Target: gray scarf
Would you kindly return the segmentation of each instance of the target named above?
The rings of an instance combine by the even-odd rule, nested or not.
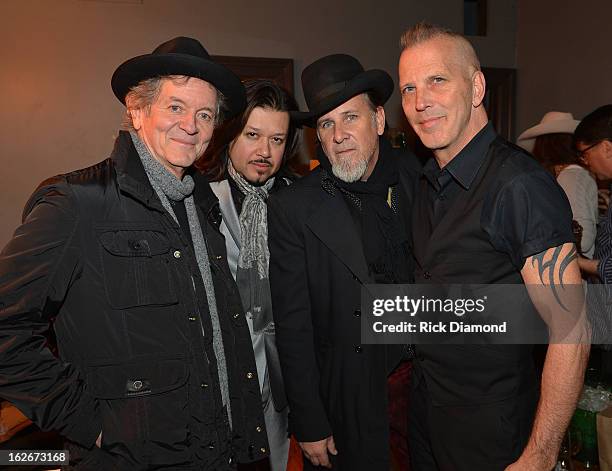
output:
[[[234,168],[230,159],[228,157],[228,173],[245,197],[239,218],[240,224],[241,244],[238,262],[238,268],[249,269],[255,265],[260,280],[268,279],[269,258],[267,216],[267,206],[266,201],[268,194],[274,183],[274,177],[270,178],[263,186],[255,186],[247,182]]]
[[[213,346],[217,362],[222,401],[227,411],[230,427],[232,422],[229,395],[227,368],[214,288],[209,262],[206,244],[194,202],[193,194],[194,182],[190,175],[185,175],[181,181],[173,175],[159,162],[153,158],[145,144],[141,141],[137,134],[131,131],[132,140],[141,160],[149,180],[163,206],[178,224],[177,218],[169,200],[176,201],[184,201],[197,262],[205,289],[212,326]]]

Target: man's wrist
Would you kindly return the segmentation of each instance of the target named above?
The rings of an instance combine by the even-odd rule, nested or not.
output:
[[[537,447],[528,445],[521,456],[518,461],[526,463],[528,465],[528,469],[535,471],[546,471],[550,470],[555,466],[558,453],[559,446],[553,446],[549,447],[545,450]]]

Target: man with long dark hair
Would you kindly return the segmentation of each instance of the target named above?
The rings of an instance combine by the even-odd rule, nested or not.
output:
[[[286,471],[289,447],[287,416],[288,410],[276,344],[268,272],[269,265],[267,207],[268,195],[290,184],[288,166],[297,146],[298,136],[295,124],[291,122],[290,111],[297,111],[297,105],[289,93],[273,82],[262,80],[252,80],[244,83],[247,100],[245,111],[225,123],[216,130],[210,146],[200,161],[196,163],[213,181],[210,185],[219,200],[222,215],[221,230],[225,237],[229,267],[238,285],[251,335],[257,366],[270,451],[270,470]]]

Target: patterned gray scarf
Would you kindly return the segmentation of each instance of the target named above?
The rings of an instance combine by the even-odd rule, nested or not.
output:
[[[245,197],[239,218],[241,237],[241,244],[238,262],[238,268],[249,269],[255,265],[260,279],[267,279],[269,262],[267,215],[267,206],[266,201],[268,194],[274,183],[274,177],[270,178],[263,186],[255,186],[246,181],[234,168],[230,159],[228,157],[228,173]]]
[[[227,368],[214,288],[208,257],[207,248],[193,198],[194,181],[190,175],[185,175],[183,179],[179,180],[151,155],[147,147],[140,139],[137,134],[131,131],[132,140],[141,160],[150,183],[161,201],[162,205],[178,224],[177,218],[169,200],[176,201],[184,201],[190,230],[197,262],[205,289],[212,326],[213,346],[217,362],[221,394],[223,403],[226,408],[230,425],[231,427],[231,410],[230,406]]]

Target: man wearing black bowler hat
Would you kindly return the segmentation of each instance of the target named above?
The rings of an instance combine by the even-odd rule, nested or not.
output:
[[[240,113],[245,105],[245,92],[238,78],[221,65],[215,63],[197,40],[180,36],[159,46],[150,54],[135,57],[121,64],[110,81],[116,97],[126,106],[126,130],[120,132],[110,157],[94,166],[48,179],[37,188],[24,209],[23,223],[0,255],[0,396],[12,402],[43,429],[57,430],[66,438],[73,469],[109,470],[234,469],[234,463],[258,460],[268,453],[258,383],[251,342],[239,295],[227,263],[218,203],[206,181],[190,168],[206,149],[214,128],[223,117]],[[46,347],[44,334],[53,318],[60,358],[55,358]]]
[[[386,378],[404,355],[402,346],[360,345],[360,291],[364,283],[409,283],[412,278],[411,250],[408,235],[413,187],[418,167],[416,157],[394,150],[382,136],[385,125],[384,104],[393,91],[393,80],[382,70],[365,70],[355,58],[340,53],[320,58],[302,72],[302,86],[309,111],[297,118],[316,130],[320,143],[318,150],[319,167],[293,185],[271,196],[268,208],[271,288],[278,349],[289,406],[290,431],[295,435],[306,457],[305,468],[330,467],[341,470],[388,470],[390,465],[389,450],[389,427],[386,410]]]

